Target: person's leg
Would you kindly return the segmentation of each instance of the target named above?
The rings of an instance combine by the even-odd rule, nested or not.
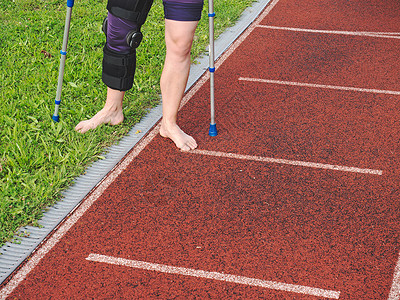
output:
[[[75,130],[81,133],[84,133],[89,130],[95,128],[101,124],[105,124],[116,125],[121,123],[124,119],[122,108],[123,99],[125,92],[107,88],[107,97],[106,102],[103,108],[94,116],[90,120],[81,121],[77,126],[76,124]]]
[[[187,151],[197,148],[197,144],[195,140],[180,129],[177,124],[177,117],[178,111],[186,86],[189,74],[190,66],[190,53],[194,35],[198,21],[177,21],[166,19],[165,24],[166,57],[160,83],[161,88],[163,111],[163,117],[161,122],[160,135],[171,139],[180,150]]]
[[[129,59],[135,62],[135,50],[130,47],[126,41],[126,36],[129,31],[137,29],[137,25],[135,22],[116,17],[109,12],[106,33],[107,39],[104,51],[103,64],[103,81],[107,86],[107,97],[104,107],[94,116],[90,120],[81,121],[74,129],[80,133],[84,133],[91,129],[95,129],[98,125],[105,124],[116,125],[121,123],[124,119],[122,107],[123,99],[126,90],[130,89],[133,82],[135,63],[129,68],[129,74],[130,84],[122,83],[124,81],[118,81],[118,75],[123,76],[121,75],[128,71],[124,67],[108,65],[108,71],[111,67],[112,77],[109,72],[105,71],[105,60],[108,64],[107,56],[112,58],[111,62],[117,59]]]

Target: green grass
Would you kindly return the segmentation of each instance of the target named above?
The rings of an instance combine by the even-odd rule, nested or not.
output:
[[[81,174],[94,161],[100,158],[104,148],[116,142],[153,107],[159,103],[159,83],[165,52],[162,1],[156,0],[143,29],[146,38],[138,50],[137,67],[134,88],[127,93],[124,102],[125,121],[119,126],[102,126],[83,135],[75,132],[74,127],[81,120],[89,118],[103,107],[106,89],[101,80],[102,49],[105,39],[100,29],[106,10],[106,0],[75,1],[73,11],[60,110],[60,123],[54,123],[51,119],[56,91],[60,56],[66,9],[66,1],[52,0],[2,0],[0,4],[0,198],[0,245],[11,239],[21,226],[35,225],[45,209],[60,199],[60,192],[72,184],[75,177]],[[215,31],[217,36],[236,21],[244,9],[251,4],[252,0],[224,0],[215,2],[215,9],[218,13],[215,19]],[[207,2],[205,3],[203,17],[199,24],[192,53],[193,59],[203,52],[208,42]],[[42,51],[50,53],[51,57],[46,57]]]

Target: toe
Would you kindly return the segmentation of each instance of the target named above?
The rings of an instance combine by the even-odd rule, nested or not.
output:
[[[75,130],[80,133],[84,133],[88,131],[90,128],[90,123],[87,121],[84,121],[80,122],[77,126],[76,124]]]
[[[81,127],[80,123],[75,127],[75,131],[80,132],[82,131],[82,125]]]
[[[197,144],[195,140],[192,138],[190,138],[190,139],[187,144],[188,144],[188,145],[191,149],[192,150],[196,148],[197,148]]]
[[[187,152],[191,150],[191,147],[189,145],[185,144],[181,147],[180,146],[181,151]]]

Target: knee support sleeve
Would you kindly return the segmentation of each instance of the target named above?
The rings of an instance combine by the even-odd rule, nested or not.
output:
[[[119,23],[123,23],[125,25],[134,24],[133,29],[126,33],[125,38],[127,45],[132,48],[136,48],[139,46],[143,36],[140,30],[142,25],[144,24],[153,2],[153,0],[109,0],[107,6],[109,13],[109,17],[114,16],[119,19]],[[118,21],[113,21],[116,23]]]
[[[103,50],[103,66],[102,79],[105,84],[109,87],[113,89],[122,91],[126,91],[132,88],[133,84],[135,71],[136,67],[136,50],[134,49],[130,52],[125,54],[121,54],[117,52],[110,50],[106,45]]]
[[[134,39],[133,36],[142,36],[138,30],[138,26],[136,22],[131,21],[117,17],[108,12],[108,15],[105,19],[103,23],[103,30],[106,35],[107,39],[107,45],[109,49],[117,52],[124,53],[130,52],[132,48],[137,48],[139,45],[141,40]]]

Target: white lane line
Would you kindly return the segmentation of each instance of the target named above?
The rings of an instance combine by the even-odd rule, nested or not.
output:
[[[316,88],[331,89],[337,90],[352,91],[372,93],[385,94],[396,95],[400,95],[400,91],[384,90],[375,89],[361,88],[341,86],[327,85],[309,83],[299,82],[286,81],[255,78],[239,77],[238,80],[241,81],[255,82],[262,83],[275,84],[295,86],[308,87]]]
[[[277,30],[293,31],[298,32],[316,33],[331,34],[346,35],[361,36],[376,37],[385,38],[400,39],[400,33],[396,32],[377,32],[355,31],[346,31],[324,30],[308,29],[304,28],[284,27],[277,26],[263,25],[257,25],[257,27],[261,28]]]
[[[361,168],[336,165],[317,163],[300,161],[274,158],[257,156],[244,155],[238,154],[204,150],[195,149],[187,153],[191,153],[219,157],[231,158],[243,160],[255,161],[259,161],[263,162],[283,164],[314,168],[323,169],[327,169],[339,171],[358,173],[377,175],[383,175],[383,170],[365,169]]]
[[[134,268],[171,274],[175,274],[200,278],[216,280],[252,286],[297,293],[333,299],[339,299],[340,292],[336,291],[310,287],[306,286],[290,284],[272,281],[268,281],[241,276],[215,272],[173,266],[127,259],[91,253],[86,259],[86,260]]]
[[[388,300],[399,300],[400,298],[400,253],[399,256],[394,272],[392,284],[389,295]]]

